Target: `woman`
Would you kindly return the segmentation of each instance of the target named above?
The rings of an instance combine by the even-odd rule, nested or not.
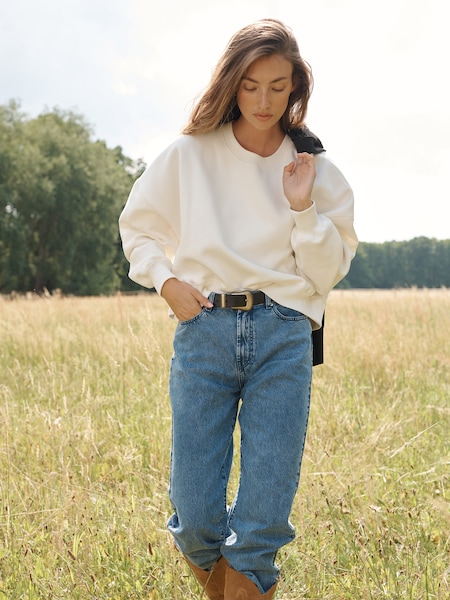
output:
[[[178,320],[170,376],[170,390],[173,424],[170,495],[174,511],[167,526],[209,599],[273,598],[279,575],[275,562],[278,549],[295,538],[289,516],[298,484],[309,410],[312,364],[311,330],[320,326],[328,293],[347,272],[358,243],[353,228],[353,194],[345,178],[324,154],[297,153],[292,139],[299,135],[320,146],[303,125],[312,88],[312,76],[289,29],[277,20],[265,19],[238,31],[229,43],[180,138],[173,142],[135,183],[119,221],[124,251],[130,263],[130,278],[160,293]],[[232,439],[237,418],[241,429],[241,466],[239,490],[230,508],[225,500],[233,453]]]

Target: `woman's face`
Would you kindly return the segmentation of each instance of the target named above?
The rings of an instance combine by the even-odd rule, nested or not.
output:
[[[277,126],[287,107],[289,97],[294,88],[292,75],[293,67],[291,63],[281,55],[275,54],[257,60],[252,64],[240,85],[237,95],[237,103],[243,118],[252,126],[258,130],[268,130],[275,126]]]

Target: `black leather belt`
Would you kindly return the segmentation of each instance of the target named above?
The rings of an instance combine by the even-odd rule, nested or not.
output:
[[[221,308],[228,308],[237,310],[248,311],[252,309],[256,305],[265,304],[266,300],[266,295],[261,291],[246,291],[244,292],[228,294],[224,293],[215,293],[213,301],[213,306]]]

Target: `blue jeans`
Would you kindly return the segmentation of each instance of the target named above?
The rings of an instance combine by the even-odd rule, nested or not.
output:
[[[173,421],[170,490],[170,499],[175,512],[169,520],[168,527],[182,553],[198,567],[207,570],[223,555],[232,568],[243,573],[265,593],[277,580],[279,572],[275,562],[278,549],[296,537],[288,519],[298,485],[309,411],[312,370],[311,324],[302,313],[278,305],[267,298],[265,303],[246,311],[218,308],[204,309],[193,319],[178,324],[175,334],[170,379],[170,391]],[[227,507],[227,487],[233,456],[233,433],[238,417],[241,430],[241,472],[238,492],[231,507]]]

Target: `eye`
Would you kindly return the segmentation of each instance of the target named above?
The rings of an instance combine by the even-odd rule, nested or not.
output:
[[[272,88],[274,92],[282,92],[287,88],[283,87],[281,88]]]
[[[244,91],[251,92],[256,91],[257,88],[256,87],[244,86],[243,87]]]

